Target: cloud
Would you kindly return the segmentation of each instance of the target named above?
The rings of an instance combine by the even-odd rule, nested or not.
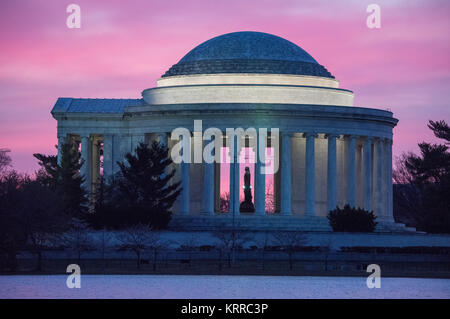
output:
[[[141,0],[121,1],[117,0],[103,1],[78,0],[82,15],[82,28],[78,30],[66,28],[66,3],[58,0],[3,1],[0,19],[0,146],[13,149],[13,158],[18,169],[28,171],[36,169],[36,162],[30,155],[34,152],[53,152],[53,146],[56,141],[56,124],[49,112],[58,96],[89,97],[139,97],[142,90],[154,86],[158,78],[192,48],[211,37],[229,32],[245,30],[257,30],[282,36],[304,48],[340,80],[342,87],[354,90],[356,104],[368,107],[391,108],[400,122],[395,131],[394,154],[409,150],[417,150],[416,144],[425,139],[434,139],[426,126],[427,119],[450,119],[447,103],[449,96],[450,43],[448,39],[450,3],[446,1],[377,1],[381,8],[382,29],[372,30],[366,27],[366,6],[374,1],[299,1],[295,0],[227,1],[147,1]]]

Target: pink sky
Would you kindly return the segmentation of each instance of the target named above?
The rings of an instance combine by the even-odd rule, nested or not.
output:
[[[158,77],[192,48],[210,38],[224,33],[246,30],[261,31],[281,36],[297,44],[307,51],[341,81],[341,87],[355,91],[355,105],[391,109],[400,121],[394,132],[394,156],[408,150],[417,151],[417,142],[435,140],[425,125],[429,119],[450,121],[450,112],[447,104],[450,96],[450,36],[450,1],[347,0],[343,1],[293,0],[162,1],[94,1],[6,0],[1,2],[0,19],[0,148],[10,148],[15,168],[21,171],[33,172],[37,167],[32,152],[55,153],[56,133],[56,121],[50,116],[50,111],[58,97],[86,97],[139,98],[141,90],[154,86]],[[66,24],[66,5],[75,3],[81,6],[82,29],[67,29]],[[366,24],[366,6],[375,2],[381,6],[381,29],[367,29]]]
[[[242,149],[239,155],[239,176],[240,202],[244,201],[245,195],[243,187],[244,185],[244,180],[245,168],[249,167],[251,178],[251,193],[253,198],[255,198],[254,190],[255,180],[255,162],[256,160],[254,151],[248,147]],[[220,169],[220,196],[226,198],[226,194],[230,192],[230,157],[228,147],[221,148],[221,159],[222,163]],[[266,166],[265,185],[266,195],[273,194],[274,178],[273,172],[275,168],[274,157],[274,152],[273,148],[267,148],[265,157],[266,161]],[[272,211],[274,207],[270,204],[274,200],[266,197],[266,211]]]

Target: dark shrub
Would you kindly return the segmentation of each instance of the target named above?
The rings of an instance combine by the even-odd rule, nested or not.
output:
[[[329,221],[330,225],[335,232],[373,232],[377,223],[376,220],[375,222],[376,217],[373,213],[363,209],[351,207],[347,204],[342,209],[338,207],[335,209],[329,212],[327,217]]]
[[[98,207],[95,213],[89,215],[86,219],[94,229],[101,229],[103,228],[119,230],[136,225],[140,224],[148,225],[154,229],[164,229],[170,221],[171,217],[171,213],[166,211],[157,211],[153,209],[149,209],[144,207],[137,206],[126,207],[125,205],[113,204],[108,203]]]

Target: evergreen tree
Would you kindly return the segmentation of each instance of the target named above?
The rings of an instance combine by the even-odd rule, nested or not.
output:
[[[171,208],[181,191],[180,182],[171,182],[175,174],[175,169],[168,171],[172,161],[168,155],[168,148],[155,141],[149,146],[142,143],[137,147],[134,154],[128,153],[125,157],[126,162],[118,163],[120,171],[111,181],[110,185],[103,187],[100,196],[103,200],[99,202],[94,219],[94,223],[96,227],[108,226],[116,228],[121,228],[141,224],[149,225],[152,229],[160,229],[166,227],[170,220],[172,212]]]
[[[450,233],[450,153],[448,150],[450,142],[450,128],[445,121],[429,121],[428,127],[432,130],[435,136],[444,140],[444,144],[434,144],[423,142],[419,144],[420,151],[421,155],[416,155],[412,153],[404,154],[397,166],[394,176],[394,180],[400,181],[403,187],[396,186],[397,193],[395,197],[398,200],[408,198],[408,194],[414,195],[414,200],[406,203],[406,213],[415,212],[416,228],[432,233]],[[395,207],[402,207],[398,203]]]
[[[37,181],[42,184],[51,188],[59,198],[62,205],[62,213],[74,217],[84,217],[87,210],[86,206],[88,202],[86,191],[82,186],[85,177],[80,175],[80,169],[83,163],[81,159],[81,155],[75,143],[64,143],[61,148],[61,162],[58,166],[57,160],[57,156],[53,155],[33,154],[33,156],[39,160],[39,164],[41,168],[37,175]]]
[[[62,206],[59,197],[55,196],[55,192],[49,187],[41,184],[35,180],[26,180],[21,186],[21,200],[15,208],[15,213],[21,221],[21,230],[28,238],[26,248],[37,256],[36,271],[42,270],[42,260],[43,256],[42,252],[54,243],[54,235],[67,230],[69,218],[60,209]]]
[[[29,178],[20,174],[13,170],[1,175],[0,176],[0,269],[2,269],[4,265],[11,271],[15,271],[18,265],[16,256],[19,250],[25,245],[27,237],[24,228],[23,222],[20,215],[17,212],[17,207],[22,203],[22,194],[21,187]]]
[[[377,218],[372,211],[368,211],[358,207],[351,207],[348,203],[342,208],[336,207],[336,209],[330,211],[327,215],[328,221],[334,232],[373,232],[377,224],[376,220]]]

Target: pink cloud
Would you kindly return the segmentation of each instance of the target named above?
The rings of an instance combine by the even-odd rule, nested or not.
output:
[[[382,29],[371,30],[366,27],[366,6],[373,1],[299,1],[295,0],[229,1],[118,1],[75,1],[82,8],[82,29],[70,30],[65,25],[67,3],[55,0],[11,1],[3,2],[0,19],[0,147],[11,147],[15,168],[30,172],[36,168],[36,162],[32,157],[32,152],[54,152],[53,146],[56,141],[56,122],[51,118],[50,111],[58,96],[91,97],[139,97],[141,90],[155,85],[157,78],[191,49],[207,39],[224,33],[242,30],[255,30],[279,35],[303,47],[341,81],[341,86],[354,91],[357,105],[369,107],[390,108],[401,121],[395,130],[394,155],[409,150],[417,151],[417,143],[423,140],[435,140],[426,126],[427,119],[450,119],[447,103],[449,99],[450,42],[448,38],[450,3],[446,1],[377,1],[382,11]]]

